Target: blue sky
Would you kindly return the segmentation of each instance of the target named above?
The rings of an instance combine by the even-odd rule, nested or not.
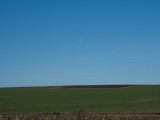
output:
[[[97,84],[160,84],[160,6],[160,0],[13,0],[1,0],[0,3],[0,87],[31,86],[45,86],[64,85]]]

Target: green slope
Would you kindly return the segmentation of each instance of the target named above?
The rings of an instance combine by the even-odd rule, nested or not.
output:
[[[41,112],[64,112],[77,111],[83,109],[88,111],[97,112],[119,112],[146,111],[156,111],[160,110],[160,101],[155,101],[146,103],[128,104],[114,104],[117,103],[125,103],[138,100],[152,98],[160,98],[160,86],[139,86],[141,87],[125,88],[117,88],[113,89],[109,88],[101,89],[100,88],[96,89],[97,88],[91,89],[92,88],[86,89],[49,89],[49,87],[29,88],[1,88],[0,91],[0,112],[1,114],[8,113],[20,113]]]

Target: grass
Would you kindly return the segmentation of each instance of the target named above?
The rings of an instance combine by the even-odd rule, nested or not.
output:
[[[124,103],[132,101],[140,100],[141,99],[156,98],[160,98],[160,86],[156,85],[158,86],[144,86],[129,88],[101,88],[95,89],[97,88],[91,89],[93,88],[86,89],[88,88],[78,89],[49,89],[50,87],[16,88],[1,88],[0,91],[0,114],[17,113],[29,113],[50,112],[48,113],[55,112],[69,112],[78,111],[83,109],[89,112],[127,112],[148,111],[160,111],[160,101],[150,102],[146,103],[128,104],[114,104],[117,103]]]

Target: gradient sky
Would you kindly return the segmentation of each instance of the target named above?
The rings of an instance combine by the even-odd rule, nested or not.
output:
[[[0,0],[0,87],[31,86],[43,86],[66,85],[95,84],[160,84],[160,0]]]

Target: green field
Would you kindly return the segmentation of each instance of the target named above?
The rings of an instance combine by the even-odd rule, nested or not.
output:
[[[61,88],[49,89],[54,87],[42,87],[20,88],[0,88],[0,114],[24,113],[39,113],[66,112],[74,112],[83,110],[89,112],[141,112],[160,111],[160,100],[151,100],[156,98],[160,98],[160,86],[156,85],[158,86],[143,86],[127,88],[75,88],[73,89],[69,88],[70,89]],[[134,102],[138,100],[144,100],[144,101],[136,102]],[[134,103],[129,103],[132,102]]]

